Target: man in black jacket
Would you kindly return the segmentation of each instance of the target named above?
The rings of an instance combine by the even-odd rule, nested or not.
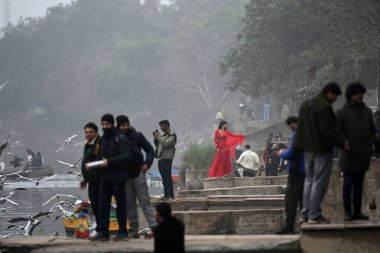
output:
[[[99,156],[99,142],[100,138],[98,134],[98,128],[96,124],[90,122],[84,126],[85,137],[87,141],[84,147],[83,158],[81,166],[81,171],[83,179],[80,183],[80,188],[85,189],[88,183],[88,193],[91,204],[91,207],[93,211],[97,225],[95,230],[98,234],[100,231],[99,208],[100,183],[98,169],[95,169],[88,171],[85,168],[85,164],[89,162],[97,161]]]
[[[346,94],[347,104],[337,112],[337,118],[338,132],[343,139],[349,143],[351,150],[341,151],[340,156],[340,168],[343,173],[343,199],[346,221],[353,220],[366,220],[370,217],[364,215],[361,211],[363,187],[363,183],[366,171],[369,169],[372,152],[372,147],[376,132],[371,109],[366,106],[363,102],[363,96],[367,89],[359,82],[353,82],[346,89]]]
[[[103,166],[99,169],[100,183],[100,233],[91,240],[98,241],[96,240],[103,241],[109,240],[110,236],[109,231],[109,224],[110,208],[112,196],[115,197],[117,207],[116,212],[119,228],[119,230],[115,240],[128,240],[128,236],[126,226],[126,195],[125,190],[126,182],[128,179],[128,164],[131,159],[131,151],[126,137],[118,132],[118,131],[114,126],[114,117],[110,114],[104,114],[101,119],[102,128],[104,133],[100,140],[100,157],[103,161]]]
[[[130,235],[134,238],[139,238],[138,232],[139,226],[136,199],[137,198],[150,228],[155,227],[157,224],[154,216],[147,185],[145,173],[148,171],[152,164],[154,159],[154,149],[141,132],[137,132],[130,124],[129,118],[125,115],[121,115],[116,118],[118,128],[128,139],[132,145],[145,152],[145,161],[142,166],[138,177],[129,179],[126,184],[127,206],[127,212],[130,225]]]

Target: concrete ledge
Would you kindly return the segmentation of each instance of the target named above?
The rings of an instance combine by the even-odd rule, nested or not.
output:
[[[68,252],[77,253],[107,253],[111,252],[126,253],[136,252],[141,253],[149,253],[153,252],[153,240],[149,240],[139,239],[126,242],[102,242],[94,243],[87,240],[83,240],[71,238],[57,237],[33,237],[27,238],[24,237],[20,238],[0,239],[0,251],[3,253],[17,252],[30,253],[64,253]],[[249,253],[267,253],[272,252],[277,253],[281,252],[286,253],[302,253],[298,236],[253,235],[241,236],[232,236],[228,235],[218,236],[208,236],[186,236],[185,241],[186,253],[232,253],[236,252]]]
[[[254,186],[277,185],[286,185],[287,183],[287,176],[272,176],[270,177],[235,177],[213,178],[205,178],[204,181],[204,189],[229,188],[233,187],[250,186]]]
[[[328,231],[332,231],[353,230],[378,230],[380,233],[380,222],[379,220],[375,220],[373,221],[356,221],[340,223],[320,224],[302,224],[301,228],[302,232],[309,232]]]

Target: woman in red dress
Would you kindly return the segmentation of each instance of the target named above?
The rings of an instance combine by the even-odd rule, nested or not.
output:
[[[218,128],[215,132],[214,137],[214,142],[216,149],[216,153],[214,161],[211,167],[209,172],[208,177],[221,177],[226,176],[231,174],[232,170],[231,155],[234,160],[236,160],[235,153],[235,146],[244,142],[246,136],[242,135],[235,134],[227,130],[228,124],[226,121],[221,121]]]

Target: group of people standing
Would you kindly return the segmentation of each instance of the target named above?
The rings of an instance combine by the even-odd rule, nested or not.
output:
[[[162,229],[172,226],[177,232],[172,239],[182,239],[184,233],[183,224],[171,216],[171,209],[164,202],[156,208],[156,215],[154,215],[146,181],[145,173],[149,170],[155,157],[159,159],[159,169],[162,177],[165,193],[161,200],[169,200],[174,198],[171,174],[171,165],[175,154],[176,134],[170,127],[169,120],[164,120],[159,122],[163,135],[156,130],[153,134],[155,150],[143,134],[130,125],[129,118],[125,115],[119,115],[116,119],[116,127],[113,115],[106,114],[101,117],[102,137],[98,133],[98,128],[96,124],[91,122],[85,125],[84,131],[87,142],[84,147],[84,155],[81,170],[84,179],[79,183],[82,189],[88,188],[88,194],[96,221],[95,234],[90,239],[94,241],[106,241],[110,239],[109,226],[110,208],[113,195],[116,202],[116,213],[119,229],[114,241],[121,241],[139,237],[138,230],[139,229],[136,199],[137,198],[150,228],[152,228],[155,234],[162,234]],[[131,178],[130,171],[135,161],[133,149],[145,152],[145,160],[140,164],[141,168],[137,176]],[[92,169],[86,164],[99,160],[103,161],[100,168]],[[127,216],[130,224],[130,230],[127,232]]]

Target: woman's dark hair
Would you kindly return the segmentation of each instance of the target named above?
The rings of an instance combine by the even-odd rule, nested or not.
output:
[[[221,121],[219,124],[218,129],[222,129],[222,128],[224,124],[229,123],[226,121]]]
[[[341,95],[342,93],[340,87],[337,83],[333,82],[327,84],[323,87],[322,92],[322,93],[326,95],[329,91],[336,95]]]
[[[98,128],[96,124],[92,122],[87,123],[84,127],[84,129],[89,128],[93,129],[96,133],[98,132]]]
[[[359,82],[354,82],[350,84],[349,84],[346,89],[345,94],[345,98],[346,96],[347,101],[351,101],[350,100],[353,95],[359,94],[363,94],[367,91],[364,85]]]

